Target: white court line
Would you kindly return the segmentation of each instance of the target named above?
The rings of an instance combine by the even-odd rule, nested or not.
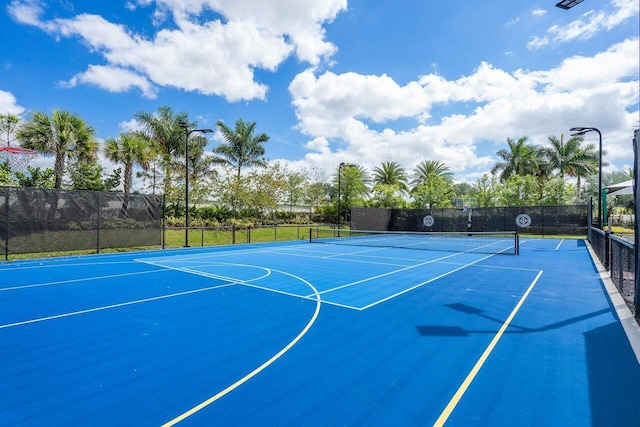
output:
[[[427,284],[461,270],[479,262],[494,256],[496,254],[492,254],[471,263],[467,264],[443,274],[436,277],[430,279],[394,294],[370,304],[359,309],[361,310],[365,310],[372,307],[397,297]]]
[[[560,247],[564,241],[564,240],[563,238],[557,246],[556,245],[555,251],[558,251]]]
[[[21,265],[7,264],[7,266],[0,266],[0,272],[8,271],[27,270],[33,269],[54,268],[60,268],[77,267],[79,266],[84,267],[88,267],[96,265],[104,265],[127,264],[134,264],[136,260],[131,260],[127,261],[101,262],[93,262],[65,264],[48,264],[48,263],[44,265],[31,263],[31,265]]]
[[[442,257],[416,264],[411,265],[400,269],[394,270],[390,272],[384,273],[376,276],[368,277],[364,279],[346,284],[320,292],[320,294],[323,294],[359,284],[398,273],[433,263],[436,263],[443,259],[445,259],[462,254],[460,253],[455,253]],[[377,264],[376,262],[371,264]]]
[[[235,285],[233,284],[223,284],[214,286],[176,293],[137,300],[93,308],[55,315],[18,322],[2,325],[0,325],[0,329],[2,329],[41,322],[51,320],[75,316],[95,312],[133,305],[170,298],[208,291]]]
[[[71,279],[67,280],[34,284],[16,286],[4,288],[0,288],[0,292],[14,290],[26,289],[31,288],[48,286],[79,282],[88,281],[108,279],[129,276],[145,274],[150,273],[154,273],[166,271],[166,269],[159,269],[157,270],[150,270],[142,272],[135,272],[101,276],[96,276],[85,278]]]
[[[258,367],[226,388],[189,410],[162,425],[166,427],[172,426],[180,422],[211,404],[239,387],[263,371],[280,358],[286,353],[305,336],[315,322],[319,315],[322,304],[322,299],[316,288],[312,284],[300,277],[280,270],[272,270],[291,277],[300,280],[312,289],[314,292],[316,304],[315,310],[311,318],[306,325],[297,336],[278,352]]]
[[[504,270],[523,271],[538,272],[538,269],[530,268],[517,267],[501,266],[490,264],[473,264],[469,267],[481,268],[500,269]],[[448,261],[444,261],[440,264],[463,265],[467,265],[459,262]]]

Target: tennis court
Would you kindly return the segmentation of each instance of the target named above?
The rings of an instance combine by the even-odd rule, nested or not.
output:
[[[625,332],[615,297],[611,299],[583,240],[519,239],[519,256],[443,247],[433,250],[348,244],[328,238],[323,245],[304,241],[77,257],[0,264],[0,425],[8,425],[342,425],[585,425],[637,426],[640,421],[640,365],[636,356],[638,338]]]

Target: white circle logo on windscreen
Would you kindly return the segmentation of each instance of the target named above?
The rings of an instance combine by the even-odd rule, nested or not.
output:
[[[426,227],[431,227],[433,226],[435,222],[434,218],[430,215],[428,215],[423,218],[423,225]]]
[[[531,225],[532,221],[531,217],[529,215],[525,214],[521,214],[517,216],[515,221],[517,226],[521,228],[525,228]]]

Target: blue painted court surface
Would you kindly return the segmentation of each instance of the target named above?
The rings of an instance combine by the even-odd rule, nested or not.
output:
[[[337,425],[566,426],[640,426],[640,365],[604,285],[583,240],[521,239],[520,256],[349,246],[300,242],[91,256],[0,264],[0,425],[112,425],[331,426]]]

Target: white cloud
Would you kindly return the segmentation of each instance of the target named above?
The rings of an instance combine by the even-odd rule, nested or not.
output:
[[[10,92],[0,90],[0,114],[9,114],[18,115],[22,114],[25,110],[22,106],[18,105],[15,96]]]
[[[81,83],[92,84],[108,90],[121,91],[136,87],[147,97],[154,97],[157,91],[156,86],[177,88],[209,95],[220,95],[231,101],[258,99],[265,99],[268,88],[262,83],[255,81],[254,70],[259,69],[275,72],[278,66],[294,53],[300,60],[316,65],[336,52],[336,47],[325,39],[324,24],[334,19],[339,12],[346,9],[346,0],[265,0],[258,2],[230,0],[144,0],[126,2],[126,9],[157,5],[151,16],[154,24],[160,25],[169,18],[174,20],[150,37],[134,33],[123,25],[114,24],[97,15],[81,14],[69,19],[44,20],[45,4],[37,0],[14,0],[9,7],[9,12],[16,21],[40,28],[57,37],[80,37],[90,49],[103,56],[107,65],[92,65],[69,80],[68,87]],[[211,10],[225,18],[200,22],[200,16]]]
[[[612,0],[611,3],[613,10],[609,14],[604,10],[596,11],[590,10],[585,13],[578,19],[565,25],[554,25],[549,28],[546,35],[541,37],[535,35],[527,44],[528,49],[537,49],[552,43],[556,44],[565,43],[576,40],[587,40],[592,38],[598,33],[602,31],[608,31],[634,17],[637,19],[639,12],[639,5],[637,0]]]
[[[538,18],[546,15],[547,14],[547,10],[541,9],[534,9],[531,14],[534,18]]]
[[[534,144],[546,144],[550,135],[568,134],[571,126],[595,126],[602,130],[609,161],[631,158],[629,139],[637,125],[638,109],[638,38],[611,46],[608,50],[591,57],[572,56],[553,69],[536,71],[520,70],[510,73],[482,62],[472,74],[450,81],[439,75],[428,74],[401,87],[387,75],[376,76],[353,73],[335,74],[328,71],[316,77],[312,69],[300,73],[289,86],[298,119],[300,131],[313,138],[305,147],[310,151],[305,158],[310,166],[335,165],[342,161],[357,163],[372,169],[384,161],[397,161],[411,172],[420,160],[440,160],[455,172],[458,179],[470,179],[491,168],[497,148],[508,138],[528,136]],[[413,124],[413,128],[397,129],[395,122],[398,118]],[[455,114],[440,111],[468,111]]]
[[[114,67],[109,67],[94,65],[90,65],[87,71],[78,74],[68,81],[60,83],[62,87],[73,87],[80,83],[91,84],[112,92],[123,92],[128,91],[134,87],[140,89],[146,98],[155,99],[157,96],[157,89],[143,76],[134,72],[125,69]]]
[[[44,5],[38,0],[13,0],[7,8],[9,15],[13,17],[13,19],[20,23],[34,26],[42,28],[41,16],[44,12]]]

